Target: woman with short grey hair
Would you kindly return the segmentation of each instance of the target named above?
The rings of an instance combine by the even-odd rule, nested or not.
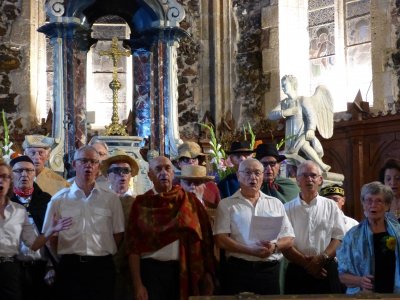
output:
[[[354,294],[362,291],[366,291],[380,293],[400,293],[400,261],[398,256],[400,249],[400,224],[387,214],[394,196],[390,187],[386,186],[380,182],[376,181],[364,185],[361,190],[361,202],[366,218],[358,225],[349,230],[343,239],[342,244],[337,251],[339,277],[341,281],[347,288],[347,294]]]

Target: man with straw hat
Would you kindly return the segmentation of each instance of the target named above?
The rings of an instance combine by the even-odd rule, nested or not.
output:
[[[53,138],[41,135],[26,135],[24,141],[22,145],[24,150],[25,155],[29,156],[33,162],[35,167],[35,172],[36,176],[35,181],[40,187],[43,191],[53,195],[63,188],[71,186],[70,185],[67,180],[66,180],[55,172],[47,167],[46,168],[46,164],[49,159],[51,148],[54,143],[54,139]]]
[[[188,141],[181,144],[178,148],[178,154],[177,167],[182,171],[186,166],[203,167],[201,168],[195,168],[186,170],[185,172],[192,172],[192,171],[204,173],[206,177],[207,169],[201,165],[204,162],[205,154],[201,152],[201,146],[194,142]],[[214,181],[214,177],[209,177],[210,179],[206,180],[202,180],[197,184],[193,185],[190,191],[195,193],[205,206],[211,208],[216,208],[220,200],[220,197],[218,188]],[[185,190],[189,191],[189,187],[182,186]],[[179,172],[176,177],[178,180],[176,183],[180,183],[179,182]],[[181,183],[185,184],[185,179],[183,182],[181,179]]]
[[[111,190],[112,190],[120,196],[128,195],[131,196],[133,195],[133,191],[129,188],[130,180],[138,174],[139,168],[138,164],[133,157],[129,156],[124,150],[116,148],[118,149],[114,149],[110,157],[102,161],[101,166],[101,172],[109,181]]]
[[[138,164],[133,157],[129,156],[124,150],[118,148],[113,150],[110,157],[102,161],[100,169],[102,173],[108,180],[110,184],[110,189],[119,195],[124,213],[125,225],[125,229],[127,226],[127,222],[133,201],[135,200],[133,192],[129,187],[132,178],[138,174],[139,168]],[[116,268],[115,299],[123,300],[124,299],[129,300],[133,298],[132,284],[132,280],[130,275],[128,259],[126,253],[125,242],[125,238],[124,238],[119,248],[117,253],[114,257]]]
[[[207,172],[206,167],[202,166],[194,165],[184,165],[181,170],[181,174],[176,176],[177,179],[180,179],[180,185],[186,192],[190,192],[195,194],[196,196],[203,204],[205,206],[210,218],[212,224],[215,212],[215,208],[217,207],[218,203],[210,203],[203,199],[204,192],[208,189],[200,188],[199,187],[203,186],[207,183],[213,181],[215,177],[213,176],[207,176]]]

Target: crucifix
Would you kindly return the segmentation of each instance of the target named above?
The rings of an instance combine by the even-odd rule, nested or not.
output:
[[[113,109],[111,123],[109,126],[105,126],[106,130],[105,136],[127,136],[126,127],[125,125],[119,123],[118,108],[118,91],[121,87],[121,83],[118,79],[118,74],[117,70],[119,59],[124,56],[129,57],[131,53],[127,50],[118,48],[118,41],[117,37],[113,37],[111,47],[108,51],[99,51],[100,56],[108,56],[112,59],[113,65],[113,78],[109,85],[110,88],[113,92]]]

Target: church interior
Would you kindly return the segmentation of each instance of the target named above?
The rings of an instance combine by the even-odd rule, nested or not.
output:
[[[54,137],[58,144],[56,154],[61,157],[87,143],[94,136],[139,136],[148,149],[173,157],[179,141],[197,141],[207,152],[210,136],[201,123],[212,125],[221,144],[226,148],[232,141],[245,138],[246,129],[250,124],[257,140],[277,143],[284,138],[285,120],[275,121],[268,119],[268,113],[285,98],[280,79],[285,75],[293,75],[298,79],[298,95],[311,96],[319,85],[325,86],[332,95],[334,111],[334,130],[331,139],[320,138],[324,151],[324,161],[331,166],[331,171],[343,175],[347,199],[345,211],[350,216],[361,220],[360,188],[363,184],[378,179],[379,169],[387,158],[400,158],[400,36],[400,2],[393,0],[115,0],[111,3],[106,0],[2,0],[0,4],[0,110],[4,112],[0,124],[0,139],[4,147],[8,135],[15,151],[21,151],[21,144],[26,134],[41,134]]]

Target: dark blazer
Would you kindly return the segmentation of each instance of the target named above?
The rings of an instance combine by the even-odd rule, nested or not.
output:
[[[220,192],[221,199],[228,197],[234,194],[240,187],[236,173],[231,173],[223,179],[218,183],[218,187]]]
[[[40,233],[41,233],[44,220],[47,208],[47,205],[51,198],[51,195],[47,193],[42,191],[40,187],[35,183],[33,185],[34,189],[31,200],[27,209],[28,213],[29,212],[33,219]],[[11,201],[24,205],[24,204],[19,201],[18,195],[12,194]]]

